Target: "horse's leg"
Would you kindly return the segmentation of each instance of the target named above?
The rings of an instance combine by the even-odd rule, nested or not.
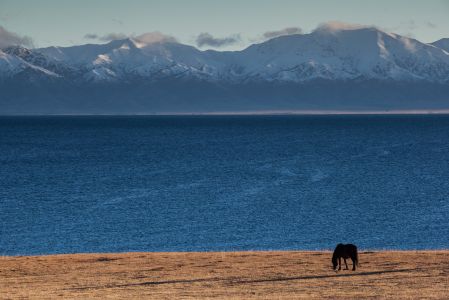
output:
[[[347,263],[346,258],[344,258],[344,262],[346,267],[345,270],[348,270],[349,269]]]
[[[353,265],[352,271],[355,271],[356,269],[356,259],[353,257],[351,257],[351,258]]]
[[[341,269],[341,257],[338,258],[339,262],[339,270],[338,268],[339,272]]]

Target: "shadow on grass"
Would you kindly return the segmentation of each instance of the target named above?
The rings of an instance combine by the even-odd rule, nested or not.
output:
[[[281,277],[261,279],[247,280],[239,280],[235,278],[221,278],[217,277],[213,278],[204,278],[194,279],[178,280],[156,281],[151,281],[136,283],[122,284],[99,286],[91,286],[83,287],[69,288],[69,290],[77,290],[100,289],[117,288],[137,286],[147,286],[160,285],[173,284],[190,283],[213,282],[217,282],[221,281],[227,284],[231,285],[246,284],[270,282],[276,282],[289,281],[302,280],[321,279],[343,277],[350,277],[361,276],[376,275],[392,273],[408,272],[418,270],[416,269],[402,269],[398,270],[390,270],[367,272],[354,272],[345,274],[339,273],[334,274],[330,275],[315,275],[309,276],[287,277]]]
[[[233,284],[241,284],[258,283],[269,282],[284,281],[299,280],[322,279],[330,278],[345,277],[365,276],[370,275],[377,275],[391,273],[396,273],[414,271],[417,269],[401,269],[399,270],[387,270],[383,271],[363,272],[356,272],[344,274],[338,273],[330,275],[315,275],[309,276],[287,277],[272,278],[264,279],[246,280],[242,280],[231,282]]]

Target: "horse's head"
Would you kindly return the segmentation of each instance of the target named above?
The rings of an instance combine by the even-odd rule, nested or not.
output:
[[[335,254],[332,258],[332,260],[333,270],[336,271],[338,270],[338,266],[337,257]]]

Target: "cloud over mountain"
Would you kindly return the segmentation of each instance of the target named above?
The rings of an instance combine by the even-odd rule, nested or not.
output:
[[[10,46],[21,45],[19,46],[33,47],[33,41],[30,37],[26,36],[21,36],[15,33],[11,32],[7,30],[2,26],[0,26],[0,48],[4,48]]]
[[[108,42],[114,40],[120,39],[124,39],[128,37],[126,34],[122,33],[109,33],[104,35],[100,35],[91,33],[89,33],[84,36],[85,39],[99,40],[98,41]]]
[[[109,42],[115,40],[120,40],[128,38],[132,38],[140,42],[147,44],[158,42],[178,42],[174,37],[158,32],[149,32],[137,36],[133,35],[129,35],[122,33],[109,33],[104,35],[100,35],[92,33],[88,33],[83,37],[86,39],[96,40],[104,42]]]
[[[354,30],[368,28],[378,28],[375,26],[364,25],[358,24],[354,24],[337,21],[328,21],[330,22],[325,22],[318,25],[317,28],[312,32],[332,32],[344,30]]]
[[[196,44],[198,47],[209,46],[217,48],[223,47],[235,44],[241,41],[241,36],[238,34],[232,35],[227,37],[219,38],[213,36],[209,33],[200,33],[196,39]]]
[[[297,27],[288,27],[283,29],[275,31],[269,31],[264,33],[263,36],[265,39],[269,39],[281,36],[287,35],[298,34],[302,34],[303,32],[301,28]]]
[[[160,42],[170,42],[174,43],[178,41],[172,36],[161,33],[161,32],[156,31],[154,32],[149,32],[139,35],[133,38],[143,43],[148,44]]]

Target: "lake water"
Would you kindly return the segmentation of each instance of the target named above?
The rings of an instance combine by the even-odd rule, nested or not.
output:
[[[202,116],[64,117],[0,117],[0,255],[42,254],[84,252],[159,251],[198,251],[268,249],[330,249],[340,242],[353,242],[363,249],[428,249],[449,248],[449,115],[428,115],[424,116]]]

